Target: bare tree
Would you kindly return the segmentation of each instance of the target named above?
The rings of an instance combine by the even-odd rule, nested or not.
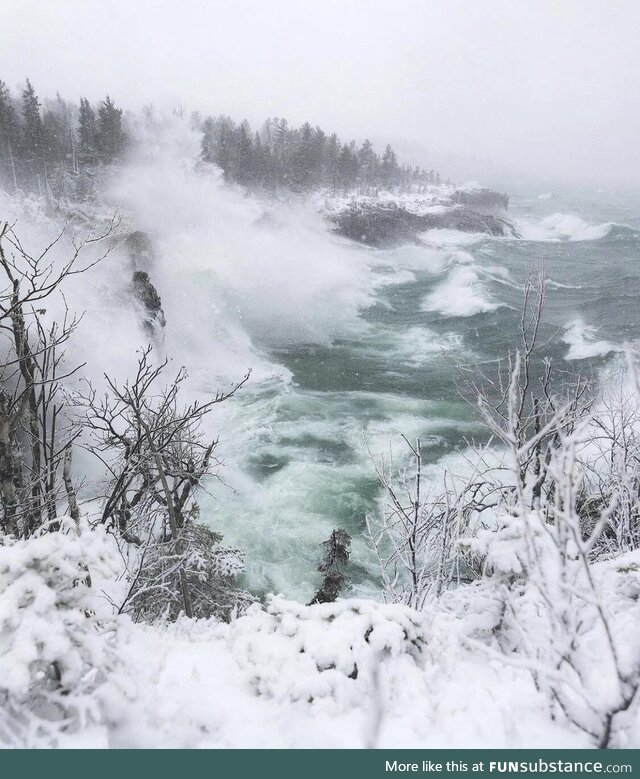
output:
[[[380,517],[366,516],[367,538],[377,558],[385,596],[392,602],[404,603],[420,610],[430,598],[438,598],[446,587],[476,578],[479,572],[474,567],[475,560],[459,542],[468,529],[470,517],[484,510],[489,504],[481,503],[489,494],[488,484],[480,475],[481,469],[488,470],[480,451],[466,480],[457,480],[445,470],[442,474],[442,484],[437,486],[425,479],[420,438],[413,443],[403,436],[409,454],[408,462],[395,462],[393,458],[370,456],[383,492],[383,504]]]
[[[490,434],[515,454],[526,498],[532,507],[540,505],[542,493],[546,488],[546,469],[561,434],[569,433],[588,413],[591,401],[588,392],[588,382],[579,376],[568,375],[556,369],[548,359],[537,359],[547,342],[541,341],[542,318],[546,296],[546,287],[543,267],[537,272],[529,271],[524,282],[522,309],[519,327],[520,344],[518,349],[499,362],[496,376],[490,376],[479,366],[460,367],[460,388],[462,396],[478,408]]]
[[[80,318],[69,314],[61,288],[67,278],[87,271],[107,255],[112,247],[107,239],[114,234],[117,222],[115,217],[101,233],[78,242],[73,239],[70,257],[62,262],[56,261],[53,251],[65,234],[65,227],[39,255],[32,255],[24,247],[11,225],[4,223],[0,228],[0,274],[4,281],[0,294],[0,468],[1,527],[5,533],[27,537],[47,521],[54,529],[64,454],[68,450],[74,436],[65,427],[62,411],[64,403],[61,393],[63,384],[83,366],[66,367],[65,362],[65,345],[76,329]],[[46,324],[46,311],[42,305],[55,294],[61,295],[64,311],[61,321]],[[86,250],[93,244],[98,244],[98,255],[85,260]]]
[[[630,350],[627,364],[612,372],[599,393],[592,416],[592,424],[589,438],[579,453],[583,477],[577,506],[583,522],[583,535],[591,534],[600,521],[605,510],[607,521],[591,551],[592,559],[601,559],[640,548],[640,397],[635,386],[636,357]],[[612,510],[606,511],[608,506],[613,506]]]
[[[101,396],[89,383],[75,398],[81,414],[80,426],[93,434],[87,448],[103,462],[109,473],[101,521],[116,530],[125,542],[141,549],[128,601],[142,598],[141,586],[146,594],[154,591],[160,602],[169,600],[169,614],[175,618],[181,609],[189,618],[196,613],[188,564],[194,549],[201,542],[206,551],[205,529],[195,529],[199,509],[193,494],[206,478],[216,474],[219,461],[214,453],[218,441],[205,439],[202,427],[204,417],[218,404],[232,397],[248,381],[249,374],[230,388],[203,403],[195,401],[183,407],[180,402],[181,390],[188,376],[184,368],[165,386],[162,381],[167,361],[155,366],[151,360],[152,348],[148,347],[140,355],[135,376],[121,384],[105,375],[107,392]],[[198,571],[207,570],[209,578],[215,579],[220,560],[209,559]],[[173,609],[176,582],[180,593],[180,610]],[[210,537],[207,544],[212,547],[220,540]],[[160,615],[154,607],[154,617]]]

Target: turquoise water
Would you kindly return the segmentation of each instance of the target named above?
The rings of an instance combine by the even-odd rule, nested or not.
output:
[[[216,517],[228,537],[246,550],[248,585],[260,592],[274,591],[305,600],[313,594],[320,544],[335,527],[343,527],[354,537],[350,587],[353,594],[372,592],[377,571],[363,537],[366,515],[378,511],[380,495],[369,453],[401,452],[400,434],[422,438],[428,473],[435,474],[443,461],[466,449],[471,439],[482,439],[484,433],[469,405],[460,397],[456,386],[457,365],[479,363],[490,373],[497,359],[516,347],[523,281],[528,269],[543,267],[548,289],[541,338],[546,344],[539,358],[550,358],[568,372],[594,375],[615,358],[624,342],[640,337],[640,212],[629,199],[603,193],[588,198],[549,196],[514,197],[509,211],[522,233],[522,239],[488,239],[478,236],[426,234],[424,247],[408,246],[386,251],[362,249],[375,280],[374,304],[362,309],[352,330],[322,345],[297,341],[281,347],[263,347],[269,359],[290,371],[291,381],[259,381],[237,400],[237,417],[243,427],[243,450],[236,453],[235,495],[226,497]]]

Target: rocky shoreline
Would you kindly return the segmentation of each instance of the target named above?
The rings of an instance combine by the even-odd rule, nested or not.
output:
[[[378,248],[389,248],[408,243],[420,244],[425,241],[420,235],[430,230],[442,229],[504,237],[519,237],[517,230],[505,214],[508,204],[508,196],[485,188],[442,188],[424,195],[391,195],[387,193],[376,196],[357,196],[339,199],[327,199],[322,210],[336,233],[363,244]]]

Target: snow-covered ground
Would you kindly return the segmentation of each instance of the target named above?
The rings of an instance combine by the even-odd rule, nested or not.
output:
[[[499,646],[498,627],[506,619],[503,585],[489,578],[451,590],[424,612],[367,600],[343,600],[333,604],[309,606],[275,597],[228,624],[184,619],[168,627],[149,627],[113,613],[126,585],[119,578],[120,562],[113,538],[100,529],[75,531],[68,521],[67,532],[46,534],[26,542],[5,541],[0,548],[0,743],[7,746],[112,747],[118,748],[201,747],[396,747],[592,747],[589,735],[566,719],[554,718],[544,675],[553,680],[554,669],[533,661],[525,649],[508,652]],[[640,556],[637,552],[595,567],[597,587],[607,605],[615,639],[624,635],[623,667],[632,663],[640,644]],[[584,688],[601,697],[590,702],[595,707],[610,696],[604,639],[588,607],[584,609],[580,639],[593,663]],[[534,599],[523,593],[524,630],[544,639],[545,622]],[[513,564],[513,539],[497,532],[494,565],[507,569]],[[630,708],[627,726],[621,729],[618,746],[640,746],[637,716]]]
[[[430,185],[423,187],[421,192],[393,192],[381,189],[372,194],[341,193],[330,190],[321,190],[314,194],[313,199],[318,209],[326,216],[336,215],[355,205],[371,205],[395,207],[401,207],[409,213],[420,216],[427,215],[441,215],[461,207],[465,199],[479,203],[485,198],[495,199],[497,193],[473,183],[460,186],[444,184],[438,186]]]

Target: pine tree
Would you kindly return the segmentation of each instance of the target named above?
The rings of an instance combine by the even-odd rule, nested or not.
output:
[[[325,148],[327,141],[326,135],[320,127],[316,126],[313,136],[312,145],[312,186],[317,187],[321,185],[324,173],[323,168]]]
[[[245,119],[238,129],[236,135],[234,168],[235,170],[235,178],[240,184],[248,185],[252,182],[253,162],[253,148],[251,139],[250,128],[248,123]]]
[[[23,155],[32,161],[37,160],[40,162],[42,158],[42,121],[40,113],[40,102],[29,79],[27,79],[25,87],[22,93],[22,113],[23,117],[22,140]]]
[[[17,154],[19,133],[16,115],[9,90],[5,82],[0,80],[0,162],[2,179],[10,182],[15,190],[17,186],[17,178],[14,154]]]
[[[289,132],[287,120],[283,118],[281,119],[275,119],[277,123],[274,135],[274,147],[275,167],[276,185],[286,185],[289,177],[289,142]]]
[[[217,121],[217,126],[214,136],[214,156],[213,160],[222,170],[226,180],[234,180],[235,142],[236,129],[235,124],[230,117],[221,116]]]
[[[313,131],[310,124],[307,121],[300,129],[298,143],[291,160],[291,170],[290,183],[293,188],[302,190],[311,188],[314,176],[314,164]]]
[[[358,157],[351,146],[344,145],[342,148],[338,157],[337,168],[337,180],[340,187],[345,190],[353,188],[357,183],[359,165],[358,162]]]
[[[58,113],[51,111],[45,111],[42,123],[42,139],[43,153],[44,157],[48,163],[56,165],[64,166],[64,161],[68,145],[68,138],[63,118]]]
[[[122,109],[117,108],[108,94],[98,107],[97,124],[97,144],[98,150],[104,162],[108,163],[118,158],[124,149],[125,139],[122,123]]]
[[[347,565],[350,555],[351,536],[344,529],[337,529],[332,531],[328,540],[322,543],[323,551],[323,558],[317,569],[324,577],[320,587],[309,604],[330,603],[335,601],[346,580],[346,576],[342,572],[341,568]]]
[[[335,191],[338,181],[338,161],[341,149],[339,140],[337,134],[333,133],[328,139],[324,149],[324,159],[323,164],[324,184],[331,187]]]
[[[97,129],[95,113],[87,98],[82,97],[80,102],[78,132],[80,157],[81,161],[87,164],[95,163],[97,158]]]
[[[377,165],[377,157],[370,142],[367,138],[363,143],[358,153],[360,174],[361,183],[366,187],[371,187],[376,183]]]
[[[339,188],[346,192],[360,185],[364,193],[382,185],[388,188],[399,187],[402,192],[409,192],[416,183],[421,188],[435,175],[417,166],[400,166],[391,145],[387,145],[381,159],[367,138],[358,150],[355,142],[341,143],[336,133],[327,136],[320,126],[313,127],[307,122],[297,129],[291,128],[285,118],[268,118],[260,131],[252,135],[246,119],[239,127],[229,117],[221,116],[216,119],[210,117],[202,123],[202,159],[217,165],[222,169],[226,180],[233,181],[249,186],[265,187],[273,191],[280,187],[305,192],[318,187],[331,187],[334,192]]]
[[[399,170],[396,156],[390,145],[387,145],[382,159],[381,170],[381,178],[383,186],[387,188],[391,188],[397,183]]]

